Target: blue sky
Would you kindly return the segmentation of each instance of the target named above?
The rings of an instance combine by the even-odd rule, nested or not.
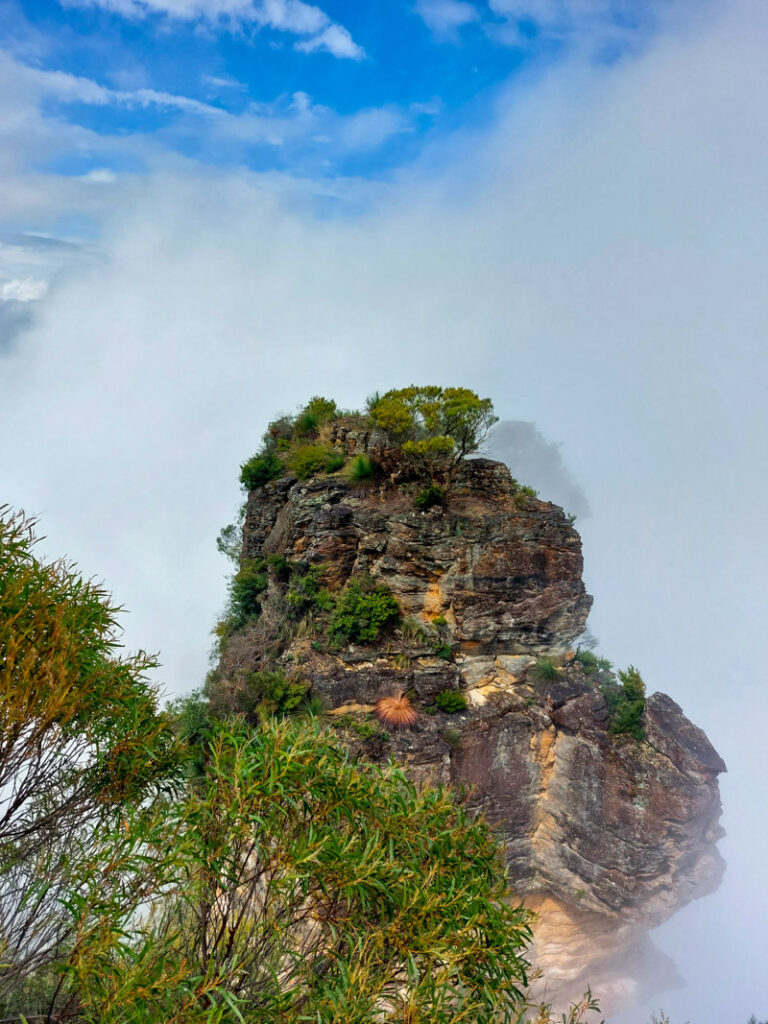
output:
[[[472,125],[483,125],[492,115],[498,90],[518,80],[524,91],[531,71],[544,70],[582,50],[595,62],[615,62],[648,45],[670,5],[653,0],[586,0],[576,4],[557,0],[391,0],[372,3],[324,0],[322,7],[295,0],[8,0],[0,5],[0,38],[9,69],[23,80],[45,126],[59,137],[52,151],[31,155],[36,169],[61,174],[142,172],[163,153],[176,153],[204,163],[332,177],[339,175],[382,177],[417,159],[425,142]]]

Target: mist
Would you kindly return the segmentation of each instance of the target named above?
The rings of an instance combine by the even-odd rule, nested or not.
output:
[[[761,809],[768,781],[764,756],[766,629],[768,430],[765,416],[768,228],[765,53],[768,19],[765,6],[747,2],[707,16],[695,29],[672,28],[648,51],[621,65],[597,67],[576,60],[534,83],[524,101],[501,94],[492,126],[443,142],[385,184],[350,185],[351,204],[308,181],[171,162],[145,176],[108,183],[97,255],[55,278],[45,296],[12,312],[13,341],[0,349],[0,478],[3,500],[40,517],[44,553],[74,559],[86,575],[103,579],[123,606],[126,646],[161,652],[157,682],[172,696],[198,687],[205,676],[212,627],[225,601],[227,567],[214,546],[219,529],[234,518],[239,503],[238,466],[257,448],[267,421],[320,393],[355,408],[373,391],[419,382],[467,386],[493,399],[500,418],[531,423],[553,445],[592,514],[580,516],[587,588],[596,600],[589,624],[605,657],[641,668],[649,690],[669,693],[706,732],[730,768],[722,783],[727,873],[719,893],[688,906],[653,937],[676,963],[686,985],[653,1000],[678,1024],[712,1024],[768,1015],[764,959],[768,943],[768,833]],[[615,1024],[646,1024],[651,1006],[614,1018]]]

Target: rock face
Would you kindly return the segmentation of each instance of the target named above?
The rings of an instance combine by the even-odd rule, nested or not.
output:
[[[250,493],[244,527],[244,559],[281,556],[294,565],[318,567],[327,589],[338,592],[351,577],[369,577],[388,586],[401,608],[403,623],[374,646],[333,648],[308,625],[280,632],[280,612],[287,584],[272,576],[258,623],[225,645],[220,675],[233,686],[241,673],[262,667],[265,649],[289,672],[300,674],[325,701],[348,742],[367,757],[400,759],[419,782],[444,782],[466,789],[468,802],[498,826],[506,842],[510,874],[520,896],[539,914],[533,953],[548,987],[541,994],[556,1003],[580,994],[589,982],[609,1012],[641,995],[644,968],[655,956],[645,934],[690,900],[714,890],[721,876],[718,775],[726,768],[702,731],[691,724],[671,698],[657,693],[646,700],[644,742],[609,733],[609,711],[596,679],[569,648],[584,628],[591,603],[582,583],[581,541],[560,508],[522,493],[502,464],[479,459],[468,462],[446,508],[416,511],[412,496],[393,487],[357,487],[331,475],[300,482],[284,478]],[[388,735],[372,727],[354,730],[373,711],[376,699],[407,690],[420,714],[415,726]],[[460,690],[467,709],[449,715],[434,706],[437,693]],[[334,442],[350,452],[371,446],[371,439],[335,435]],[[559,669],[543,674],[536,658],[550,656]]]

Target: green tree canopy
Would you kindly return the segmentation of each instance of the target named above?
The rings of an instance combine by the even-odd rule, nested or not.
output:
[[[394,442],[401,445],[403,452],[415,467],[435,476],[441,472],[450,472],[465,457],[479,450],[491,427],[498,420],[494,414],[492,401],[488,398],[482,399],[474,392],[466,388],[442,388],[437,386],[411,387],[389,391],[372,404],[370,414],[374,424],[388,433]]]

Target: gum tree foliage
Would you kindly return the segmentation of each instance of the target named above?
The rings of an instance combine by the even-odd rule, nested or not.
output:
[[[370,415],[374,425],[386,431],[394,442],[400,445],[404,454],[414,469],[427,474],[434,479],[441,475],[450,476],[460,462],[467,456],[479,450],[497,418],[494,414],[492,401],[488,398],[482,399],[474,392],[466,388],[443,388],[436,386],[418,387],[412,386],[403,389],[391,390],[370,404]]]
[[[198,712],[185,716],[206,739],[205,770],[178,808],[177,851],[185,865],[157,913],[137,924],[131,941],[109,960],[95,961],[82,974],[87,1020],[104,1024],[210,1020],[290,1024],[368,1024],[374,1020],[500,1024],[519,1021],[524,1008],[528,966],[523,950],[530,937],[529,913],[515,902],[508,888],[496,839],[483,821],[469,817],[445,791],[418,791],[399,769],[358,762],[314,723],[267,719],[254,731],[236,719],[201,728]]]
[[[155,662],[144,654],[121,657],[116,612],[104,590],[64,563],[47,564],[34,557],[33,523],[5,507],[0,509],[0,1009],[52,963],[62,963],[93,925],[93,899],[118,915],[142,893],[145,881],[133,839],[138,829],[151,836],[157,801],[179,773],[176,737],[144,675]]]

